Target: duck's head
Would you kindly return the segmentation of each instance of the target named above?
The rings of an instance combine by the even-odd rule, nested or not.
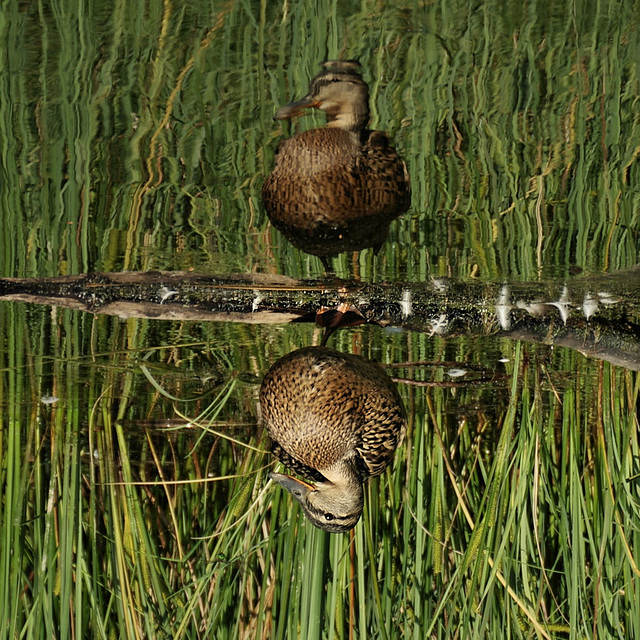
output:
[[[369,99],[368,88],[358,71],[359,65],[356,61],[328,61],[323,64],[323,71],[314,78],[311,82],[308,94],[302,99],[281,107],[273,117],[278,120],[289,119],[303,114],[307,108],[316,108],[321,110],[327,115],[327,126],[355,131],[362,129],[367,125],[369,117]]]
[[[354,482],[343,485],[339,485],[330,481],[311,484],[287,475],[276,473],[269,473],[271,479],[290,492],[295,499],[301,506],[306,516],[314,526],[329,532],[338,533],[349,531],[356,525],[363,511],[364,501],[363,491],[361,483]]]

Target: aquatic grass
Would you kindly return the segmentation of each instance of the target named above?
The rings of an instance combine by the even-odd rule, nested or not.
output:
[[[30,611],[26,624],[52,633],[61,625],[76,633],[87,624],[103,637],[108,636],[108,627],[124,630],[131,637],[150,637],[156,634],[158,621],[167,615],[163,604],[167,594],[174,591],[167,583],[167,569],[158,562],[163,553],[161,548],[152,548],[148,531],[148,508],[144,496],[154,495],[142,489],[132,469],[140,464],[135,452],[136,462],[132,465],[129,451],[131,435],[122,428],[134,393],[135,373],[131,370],[120,380],[121,370],[109,368],[105,385],[93,404],[89,429],[90,464],[89,483],[86,487],[89,502],[83,507],[80,501],[80,457],[82,447],[76,420],[66,409],[81,406],[76,396],[82,388],[75,385],[73,357],[57,358],[62,370],[54,372],[54,380],[66,380],[70,392],[65,395],[54,383],[54,389],[69,405],[45,405],[36,401],[33,406],[51,414],[51,423],[31,420],[30,438],[37,442],[26,448],[18,473],[24,479],[16,486],[30,486],[36,500],[32,505],[43,510],[32,514],[23,525],[41,533],[23,539],[34,540],[35,548],[28,552],[35,571],[33,590],[37,596]],[[32,466],[31,457],[47,455],[49,445],[42,447],[43,437],[45,443],[52,439],[50,461]],[[22,535],[10,544],[15,553],[3,554],[3,558],[22,557]],[[184,556],[179,535],[176,539],[178,561]],[[41,375],[36,371],[28,377],[36,385],[40,385]],[[171,496],[165,487],[169,508],[179,494],[179,489]],[[14,603],[5,609],[17,616],[22,609]],[[181,519],[174,512],[173,523],[176,533]],[[46,424],[51,436],[40,432],[39,424]],[[19,435],[23,428],[19,425],[11,428],[11,434]],[[14,579],[21,574],[15,565],[10,575]],[[86,526],[90,527],[87,544],[83,544]],[[95,620],[96,608],[105,619]],[[24,516],[14,517],[9,522],[20,522]],[[105,543],[114,552],[104,554]],[[18,617],[13,619],[14,627],[20,628]],[[4,531],[20,530],[15,524]],[[109,595],[110,585],[120,585]],[[84,578],[73,568],[84,569]],[[150,599],[143,594],[152,592],[156,594]],[[117,614],[115,620],[110,617],[109,610]],[[18,593],[25,588],[17,583]],[[31,502],[20,504],[24,510]],[[189,530],[187,537],[190,541],[193,532]],[[68,347],[59,345],[60,353]],[[163,467],[158,469],[161,479]]]
[[[258,434],[227,439],[219,412],[215,434],[173,426],[166,432],[145,419],[137,435],[128,426],[134,406],[136,414],[175,412],[175,390],[168,391],[175,370],[156,367],[146,410],[132,402],[147,379],[135,366],[98,366],[82,388],[68,382],[68,404],[36,405],[45,421],[25,420],[27,444],[17,443],[20,463],[11,468],[5,443],[22,430],[3,431],[3,524],[10,508],[7,472],[34,497],[19,499],[13,517],[30,535],[8,536],[14,527],[3,526],[2,541],[10,540],[15,554],[3,554],[3,584],[15,583],[2,596],[15,629],[56,629],[66,615],[69,632],[89,628],[106,638],[116,629],[133,637],[193,637],[201,632],[217,637],[289,637],[300,632],[311,637],[393,637],[400,629],[404,637],[481,637],[506,624],[510,634],[543,637],[587,637],[609,633],[620,638],[639,625],[636,612],[638,569],[633,553],[638,537],[638,481],[637,375],[556,351],[554,366],[566,369],[564,379],[549,377],[549,363],[542,348],[524,345],[509,354],[510,391],[485,405],[483,384],[457,388],[400,386],[410,415],[408,434],[393,468],[367,486],[365,512],[352,540],[312,529],[288,494],[267,483],[266,468],[272,463]],[[58,380],[79,378],[73,368],[87,364],[64,355],[69,343],[61,341],[51,378],[42,377],[43,358],[30,362],[31,396],[41,383],[60,394]],[[431,344],[415,336],[407,353],[406,333],[392,336],[397,346],[386,353],[400,361],[450,359],[449,344]],[[114,356],[109,356],[102,339],[96,348],[99,358],[122,358],[123,347],[147,332],[111,319]],[[69,409],[84,404],[76,394],[89,394],[86,444]],[[21,563],[35,567],[33,601],[23,595]],[[401,377],[432,375],[435,383],[442,378],[442,368],[407,370]],[[371,329],[361,330],[361,347],[366,353],[377,343]],[[237,402],[219,386],[228,408]],[[11,383],[5,361],[1,384]],[[350,616],[349,585],[353,585],[354,608]],[[157,352],[161,355],[177,352],[173,345]],[[212,407],[221,400],[212,394],[206,402]],[[211,411],[204,403],[197,411],[206,416]],[[17,553],[23,562],[6,564]],[[576,363],[589,376],[575,374]],[[23,333],[22,344],[36,336]],[[36,462],[44,455],[54,463]]]

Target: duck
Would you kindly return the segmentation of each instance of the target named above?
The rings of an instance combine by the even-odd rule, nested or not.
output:
[[[309,109],[320,109],[326,116],[326,126],[299,133],[281,142],[276,152],[274,168],[265,180],[262,189],[262,200],[269,220],[294,246],[321,259],[326,269],[329,258],[346,251],[358,251],[371,246],[377,253],[385,242],[391,222],[409,209],[411,201],[411,189],[409,173],[405,162],[392,146],[387,133],[368,129],[369,113],[369,90],[359,71],[359,62],[352,60],[334,60],[323,63],[321,72],[313,78],[306,96],[277,109],[274,119],[289,120],[303,114]]]
[[[371,477],[379,476],[390,465],[406,431],[406,419],[403,404],[395,384],[379,365],[360,356],[343,353],[327,347],[305,347],[292,352],[278,360],[269,370],[262,382],[260,392],[261,419],[271,439],[271,451],[275,458],[305,480],[290,475],[271,472],[270,478],[290,493],[300,505],[305,516],[316,527],[332,533],[346,532],[356,525],[362,513],[364,504],[364,483]]]

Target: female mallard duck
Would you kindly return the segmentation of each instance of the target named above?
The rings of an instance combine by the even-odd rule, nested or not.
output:
[[[326,258],[341,252],[373,247],[377,252],[386,238],[391,221],[406,211],[410,204],[410,182],[406,164],[391,145],[385,132],[367,130],[369,115],[368,88],[357,70],[359,64],[354,61],[331,61],[323,63],[323,71],[312,80],[308,94],[302,99],[280,108],[274,119],[288,119],[300,115],[306,108],[316,108],[326,112],[327,122],[324,128],[306,131],[281,142],[277,152],[275,166],[263,185],[262,198],[269,219],[294,245],[306,252],[321,257],[326,266]]]
[[[271,478],[290,492],[299,503],[308,519],[316,526],[329,532],[344,532],[354,527],[362,513],[364,501],[363,484],[369,477],[380,475],[391,462],[404,433],[405,421],[403,406],[395,385],[381,367],[361,357],[343,353],[324,347],[309,347],[292,352],[275,363],[264,378],[260,393],[260,403],[263,421],[272,440],[272,454],[286,466],[315,484],[277,473],[270,473]]]

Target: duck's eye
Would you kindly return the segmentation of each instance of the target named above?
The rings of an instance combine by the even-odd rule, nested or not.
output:
[[[327,513],[325,514],[325,518],[328,522],[329,521],[333,520],[335,516],[333,514]]]

